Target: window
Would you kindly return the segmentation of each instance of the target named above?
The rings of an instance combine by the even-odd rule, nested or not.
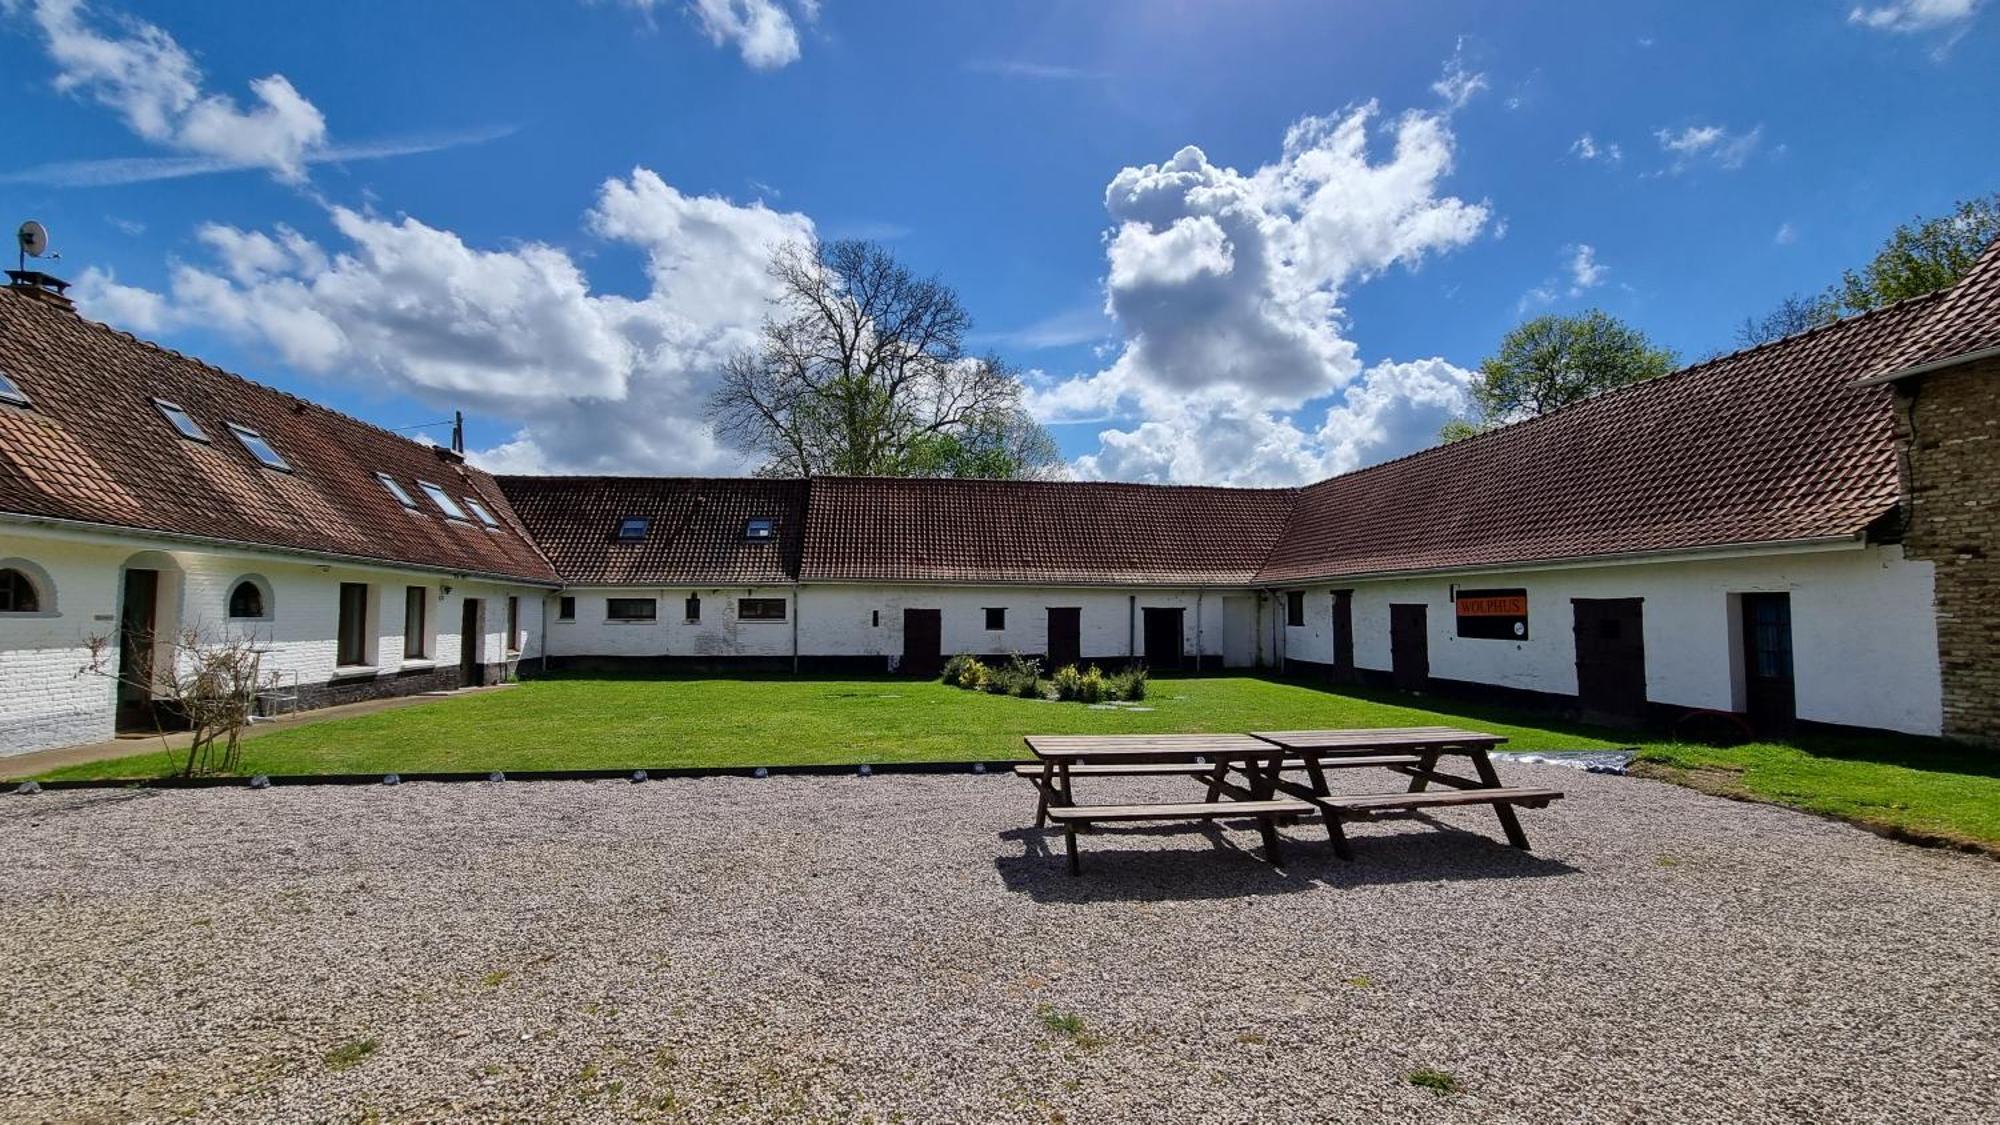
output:
[[[466,508],[470,510],[480,523],[489,528],[498,528],[500,524],[496,517],[478,500],[472,497],[466,497],[464,503]]]
[[[269,443],[259,432],[235,423],[228,423],[229,428],[241,443],[261,464],[276,470],[290,472],[292,467]]]
[[[558,620],[565,621],[571,621],[575,619],[576,600],[575,596],[561,596],[558,603]]]
[[[650,519],[641,517],[625,517],[620,520],[615,533],[616,540],[629,542],[643,540],[649,532]]]
[[[606,615],[608,620],[617,621],[655,621],[657,616],[657,600],[652,598],[607,598],[606,603]]]
[[[1005,626],[1005,607],[989,607],[984,609],[985,629],[990,630],[1003,630]]]
[[[871,611],[871,627],[880,628],[880,609]]]
[[[417,483],[434,504],[450,518],[463,521],[468,519],[466,514],[452,498],[437,484],[419,479]]]
[[[267,617],[264,590],[252,579],[242,579],[233,587],[228,602],[228,617],[239,619],[261,619]]]
[[[1286,597],[1286,623],[1288,627],[1300,627],[1305,625],[1305,591],[1288,591]]]
[[[781,598],[743,598],[738,600],[738,619],[743,620],[772,621],[786,621],[786,601]]]
[[[0,612],[13,613],[35,613],[40,611],[40,598],[34,583],[20,569],[0,569]]]
[[[775,520],[771,518],[758,517],[748,519],[745,524],[744,539],[752,541],[761,541],[773,539],[775,535]]]
[[[417,509],[417,503],[405,488],[393,477],[385,473],[377,472],[375,477],[393,497],[404,507],[413,510]]]
[[[362,666],[367,664],[367,635],[368,585],[359,583],[341,583],[339,589],[339,610],[337,634],[337,664],[341,666]]]
[[[13,380],[3,372],[0,372],[0,402],[5,402],[17,406],[26,407],[31,405],[29,398]]]
[[[209,439],[205,432],[180,405],[167,400],[157,398],[152,401],[160,412],[184,438],[208,444]]]
[[[428,654],[428,630],[427,615],[429,596],[428,587],[410,585],[406,590],[404,656],[406,660],[425,658]]]
[[[701,601],[698,595],[691,594],[685,600],[685,620],[689,623],[698,623],[701,618]]]
[[[520,625],[520,597],[510,595],[507,600],[508,629],[506,649],[509,653],[517,653],[521,651],[524,642]]]

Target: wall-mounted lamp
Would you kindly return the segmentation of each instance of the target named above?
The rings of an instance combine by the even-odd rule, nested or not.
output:
[[[448,584],[441,584],[440,589],[441,597],[448,597],[452,594],[453,587]]]

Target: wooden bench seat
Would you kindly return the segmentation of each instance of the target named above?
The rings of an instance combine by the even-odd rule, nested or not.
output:
[[[1067,770],[1071,776],[1158,776],[1207,774],[1213,771],[1214,765],[1187,763],[1119,763],[1107,764],[1073,765]],[[1043,775],[1044,765],[1030,763],[1014,765],[1013,771],[1017,776],[1039,781]]]
[[[1324,807],[1364,813],[1374,811],[1485,804],[1511,804],[1542,808],[1564,795],[1561,791],[1543,788],[1484,788],[1359,795],[1333,795],[1319,799],[1317,803]]]
[[[1275,866],[1281,862],[1275,820],[1279,816],[1294,816],[1314,811],[1312,806],[1302,801],[1277,799],[1271,800],[1121,805],[1054,806],[1047,809],[1047,816],[1063,827],[1070,875],[1080,875],[1080,863],[1077,845],[1077,826],[1100,822],[1129,822],[1178,819],[1209,820],[1254,817],[1258,821],[1268,861]]]

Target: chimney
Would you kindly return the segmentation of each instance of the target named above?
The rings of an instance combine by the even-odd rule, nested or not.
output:
[[[8,289],[31,299],[42,301],[67,311],[74,311],[73,302],[64,295],[70,283],[40,271],[21,269],[5,271],[9,279]]]

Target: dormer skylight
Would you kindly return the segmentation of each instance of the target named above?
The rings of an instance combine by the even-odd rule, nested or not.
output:
[[[401,483],[387,473],[377,472],[374,476],[394,498],[403,506],[408,509],[415,510],[418,506],[415,500],[401,484]]]
[[[434,504],[450,518],[462,521],[468,520],[466,513],[440,485],[419,479],[417,483]]]
[[[498,519],[477,499],[469,496],[464,499],[465,507],[469,509],[481,524],[489,528],[496,528],[500,526]]]
[[[32,405],[28,397],[12,379],[3,372],[0,372],[0,402],[22,407],[28,407]]]
[[[229,428],[241,443],[261,464],[273,469],[287,472],[291,472],[291,466],[269,443],[259,432],[237,423],[228,423]]]
[[[616,540],[632,542],[643,540],[649,532],[651,519],[643,517],[625,517],[620,520],[615,533]]]
[[[744,530],[744,539],[751,541],[764,541],[773,539],[775,535],[775,520],[771,518],[761,517],[747,519]]]
[[[183,437],[206,444],[210,440],[205,432],[179,404],[167,400],[155,398],[152,402],[158,410]]]

